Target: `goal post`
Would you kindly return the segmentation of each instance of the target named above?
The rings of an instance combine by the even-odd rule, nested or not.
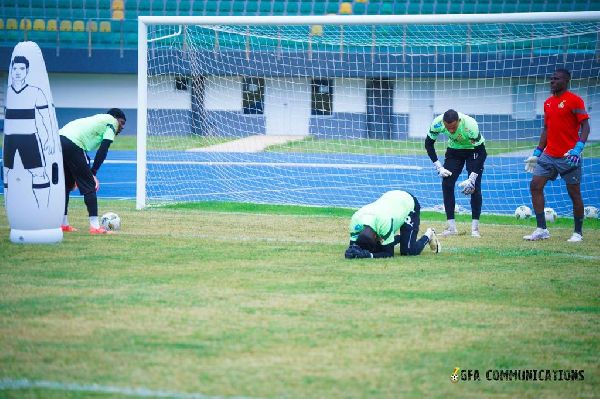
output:
[[[426,209],[443,210],[441,183],[424,149],[424,141],[433,118],[451,108],[476,118],[489,153],[483,176],[484,213],[511,214],[517,206],[530,204],[529,181],[522,162],[536,146],[542,129],[544,100],[550,95],[548,80],[555,68],[572,70],[571,90],[584,99],[592,125],[590,140],[596,139],[600,116],[600,12],[518,13],[514,14],[347,16],[139,16],[138,42],[137,208],[177,201],[227,201],[347,207],[358,207],[395,188],[412,192]],[[600,147],[590,143],[584,151],[582,192],[586,205],[600,206]],[[547,185],[545,201],[561,215],[571,214],[571,202],[561,182]],[[469,211],[469,200],[456,191],[458,210]],[[443,159],[447,143],[441,135],[436,144],[437,155]]]

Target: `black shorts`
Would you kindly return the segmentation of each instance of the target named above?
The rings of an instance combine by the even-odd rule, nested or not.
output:
[[[45,159],[41,150],[41,146],[36,133],[32,134],[10,134],[4,136],[3,159],[4,166],[9,169],[14,169],[14,161],[17,150],[18,150],[24,169],[32,169],[41,167],[45,167]]]
[[[480,181],[483,170],[476,171],[474,170],[476,158],[479,154],[473,149],[461,149],[447,148],[443,167],[453,173],[450,177],[444,178],[456,182],[465,166],[469,176],[472,172],[478,173],[478,181]]]
[[[61,135],[60,137],[63,154],[63,160],[65,179],[65,185],[67,190],[71,190],[76,181],[81,196],[95,191],[95,180],[90,168],[89,159],[85,151],[67,138]]]

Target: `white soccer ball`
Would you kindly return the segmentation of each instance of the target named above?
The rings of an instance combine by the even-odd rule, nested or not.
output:
[[[553,208],[547,207],[544,209],[545,218],[547,222],[555,222],[557,218],[557,214],[554,210]]]
[[[530,208],[527,206],[520,206],[516,208],[515,213],[515,218],[518,219],[528,219],[532,216],[532,212]]]
[[[584,209],[584,217],[588,219],[594,219],[598,218],[598,212],[599,214],[598,208],[597,208],[593,206],[586,206]]]
[[[109,230],[118,230],[120,227],[120,218],[116,213],[110,212],[105,214],[100,218],[100,225],[106,229]]]

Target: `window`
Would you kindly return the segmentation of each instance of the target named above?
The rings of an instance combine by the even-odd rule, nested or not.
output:
[[[178,91],[187,91],[188,89],[188,80],[186,77],[180,76],[182,77],[176,77],[175,80],[175,89]]]
[[[314,79],[312,83],[311,108],[311,115],[332,115],[332,85],[331,80],[327,79]]]
[[[264,94],[265,82],[264,78],[251,77],[253,78],[243,78],[243,114],[264,114]]]

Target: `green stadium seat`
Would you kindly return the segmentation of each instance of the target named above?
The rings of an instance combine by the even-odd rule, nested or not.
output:
[[[217,1],[212,1],[208,0],[210,1],[206,1],[205,7],[204,12],[205,10],[205,15],[207,15],[207,13],[216,13],[218,10],[218,5]]]
[[[503,3],[497,2],[499,3],[493,2],[492,2],[490,6],[490,13],[502,13],[503,11]]]
[[[137,8],[139,12],[144,12],[144,15],[147,15],[151,8],[151,5],[150,0],[140,0],[138,3],[138,8]]]
[[[600,11],[600,1],[598,0],[591,0],[590,3],[590,11]]]
[[[45,10],[42,8],[32,8],[30,14],[30,15],[33,19],[40,18],[44,18],[45,16]]]
[[[21,10],[30,8],[30,0],[17,0],[16,4],[18,8],[22,9]]]
[[[512,13],[516,12],[517,8],[517,4],[506,2],[505,2],[503,7],[502,10],[503,13]]]
[[[267,0],[267,1],[264,0],[260,2],[259,9],[260,14],[270,14],[272,9],[272,4],[271,2]]]
[[[175,15],[177,14],[178,6],[177,1],[173,0],[169,0],[165,2],[165,6],[164,10],[166,15]]]
[[[533,2],[531,5],[531,12],[544,12],[546,8],[546,3],[544,2]]]
[[[420,13],[423,14],[429,15],[434,14],[434,3],[432,2],[424,2],[421,7]]]
[[[136,10],[125,10],[124,17],[124,19],[131,20],[137,20],[138,18],[138,11]]]
[[[383,15],[392,15],[393,13],[392,4],[388,3],[383,3],[381,6],[380,10],[380,14]]]
[[[280,1],[281,2],[274,2],[272,12],[278,14],[283,14],[285,11],[285,3]]]
[[[472,3],[464,3],[462,9],[462,13],[465,14],[474,14],[476,11],[476,4]]]
[[[358,15],[362,15],[366,13],[366,4],[364,3],[354,3],[352,9],[353,14]]]
[[[70,9],[71,5],[70,7],[71,1],[69,0],[58,0],[58,8],[63,9],[69,8]]]
[[[313,5],[313,9],[312,13],[315,15],[322,15],[326,13],[326,4],[324,3],[316,3]]]
[[[189,15],[191,10],[191,5],[190,1],[185,0],[178,2],[178,11],[179,15]]]
[[[367,14],[371,15],[375,15],[379,14],[380,4],[378,3],[369,3],[367,7]]]
[[[308,15],[312,14],[312,4],[308,2],[302,2],[300,6],[300,14],[303,15]]]
[[[98,12],[98,18],[101,19],[109,19],[111,18],[111,14],[110,10],[99,9]],[[136,13],[136,19],[137,17],[137,10]],[[128,12],[132,12],[130,11],[125,11]]]
[[[526,13],[530,11],[530,4],[528,3],[520,3],[517,5],[516,12],[521,13]]]
[[[339,10],[339,4],[336,2],[328,2],[326,6],[326,13],[329,14],[337,14]]]
[[[236,0],[238,1],[233,1],[232,8],[232,12],[235,14],[240,15],[244,13],[245,9],[245,2],[240,0]]]
[[[70,8],[59,8],[58,13],[58,18],[61,20],[66,20],[71,19],[71,17],[72,13]]]
[[[583,1],[581,2],[575,2],[573,6],[573,11],[588,11],[589,9],[587,2]]]
[[[153,0],[151,4],[151,9],[152,15],[157,15],[159,16],[164,15],[164,1],[162,0]]]
[[[123,21],[123,31],[126,33],[137,33],[138,29],[138,22],[135,20],[127,20],[127,19]]]
[[[85,15],[85,13],[83,9],[73,9],[72,11],[71,18],[73,19],[77,19],[79,20],[84,19]]]
[[[98,0],[97,7],[98,9],[102,10],[106,10],[111,9],[111,4],[110,0]],[[135,9],[137,9],[137,1],[134,0],[135,4]]]
[[[228,15],[231,13],[232,7],[232,3],[229,1],[220,1],[218,9],[219,15]]]
[[[258,11],[258,3],[256,2],[252,2],[248,1],[247,3],[246,1],[246,6],[245,11],[246,15],[255,15]]]
[[[411,1],[408,6],[407,9],[407,14],[411,15],[415,15],[420,14],[420,3],[412,1]]]
[[[195,0],[192,4],[192,15],[201,15],[204,11],[205,4],[204,1]]]
[[[434,14],[447,14],[448,12],[448,3],[444,2],[437,2],[434,9]]]

